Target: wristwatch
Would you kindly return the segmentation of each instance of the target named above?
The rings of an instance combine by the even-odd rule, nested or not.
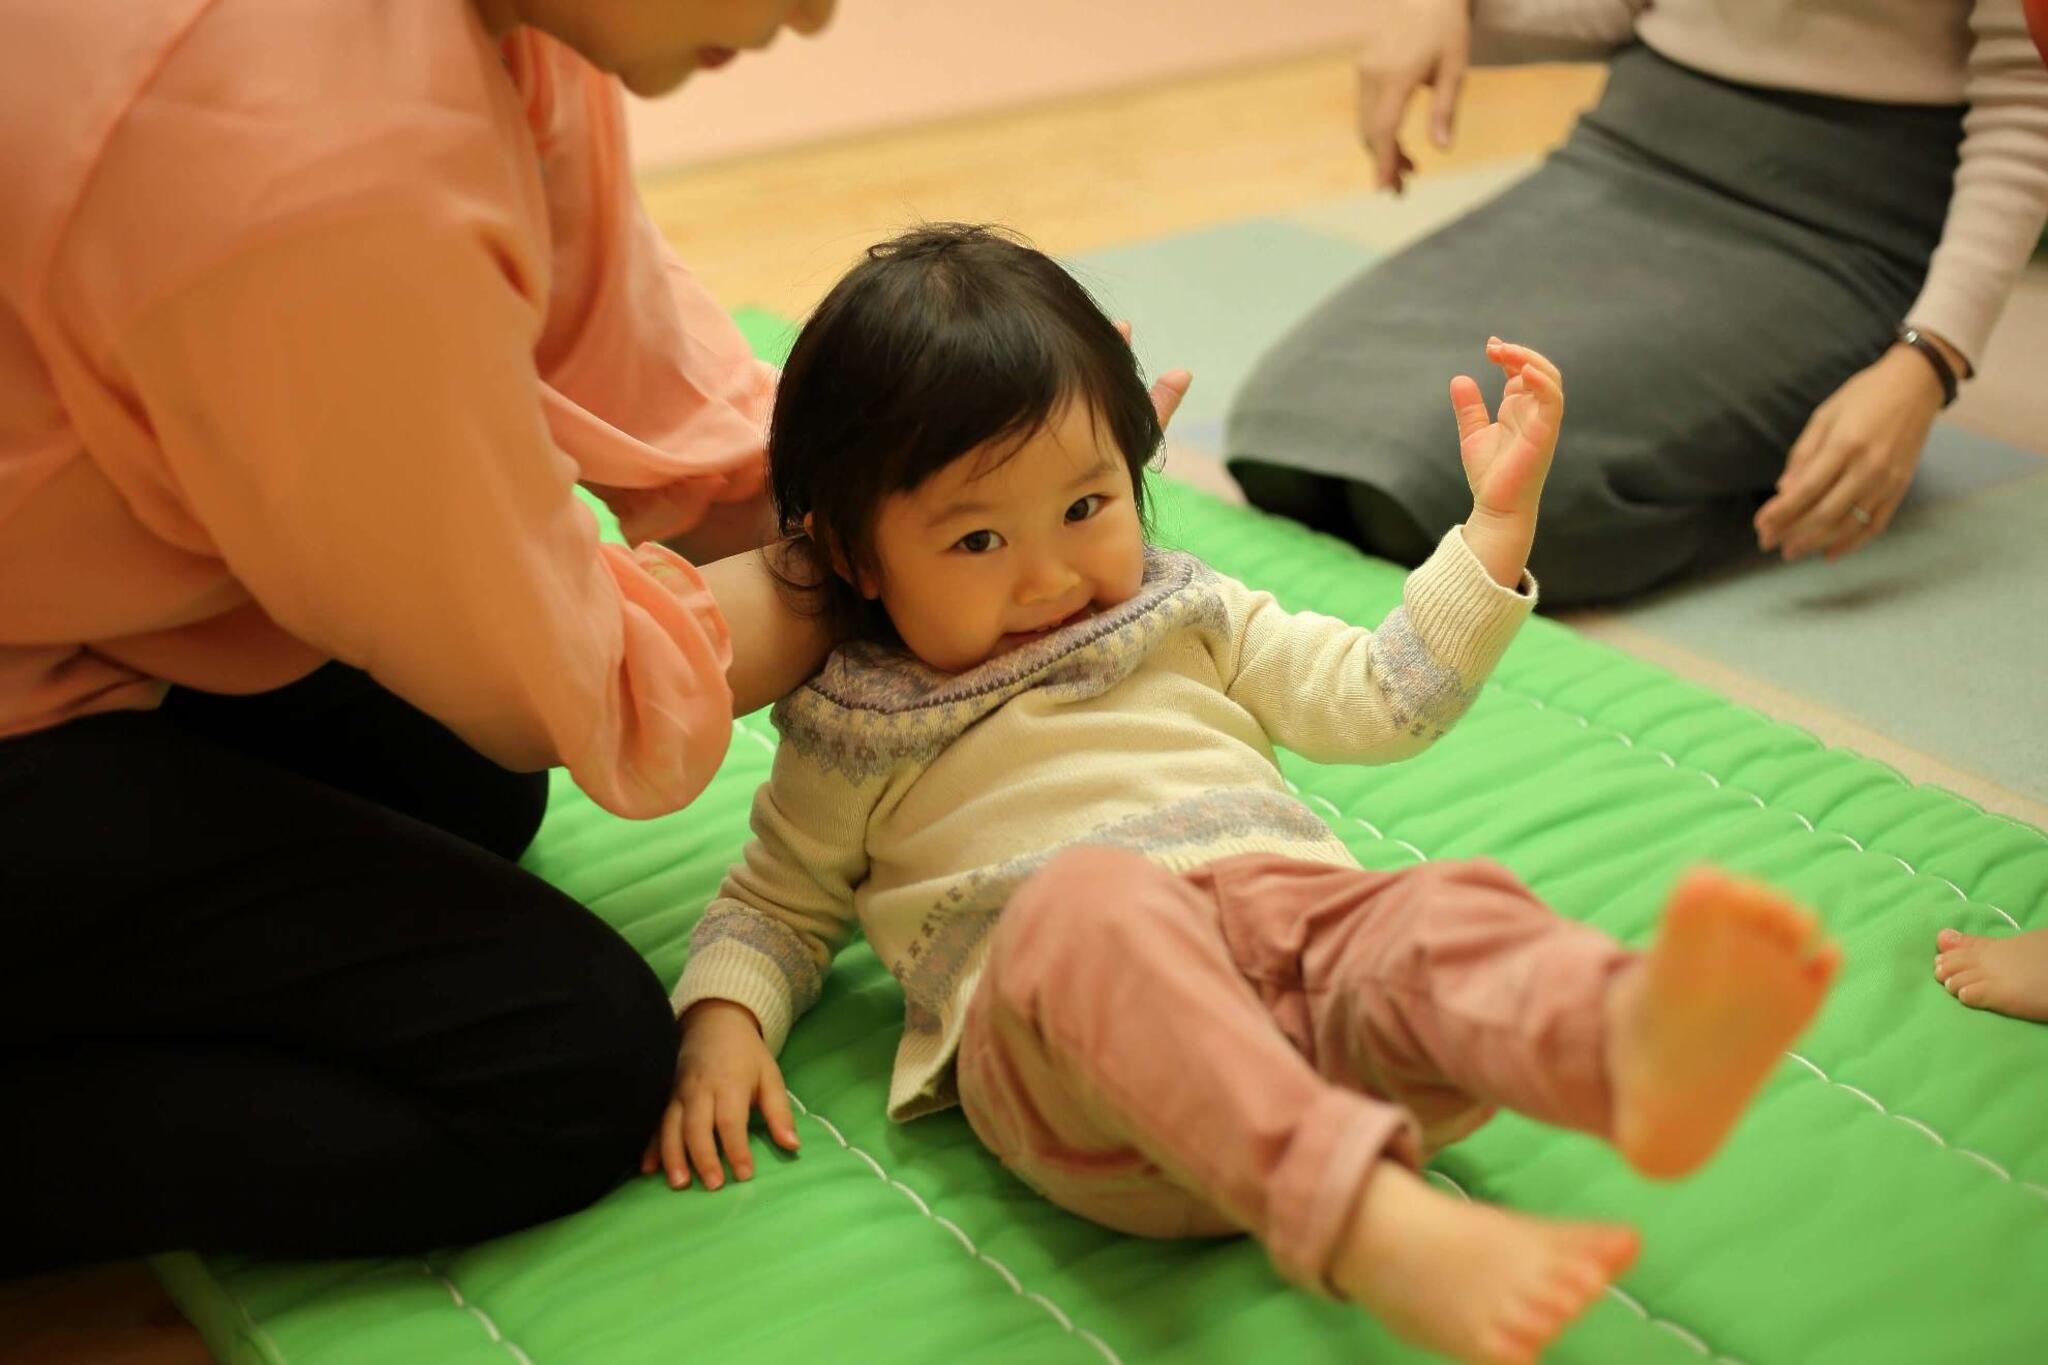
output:
[[[1934,370],[1944,393],[1943,408],[1956,401],[1959,389],[1959,378],[1950,362],[1939,346],[1910,324],[1901,324],[1896,333],[1896,341],[1910,347],[1924,358]]]

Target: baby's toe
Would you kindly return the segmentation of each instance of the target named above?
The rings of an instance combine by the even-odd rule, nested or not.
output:
[[[1980,976],[1973,976],[1969,981],[1958,986],[1954,992],[1957,999],[1966,1006],[1979,1009],[1996,1007],[1995,982]]]

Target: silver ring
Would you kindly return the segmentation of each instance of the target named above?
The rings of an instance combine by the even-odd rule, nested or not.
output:
[[[1872,524],[1872,515],[1861,507],[1852,504],[1848,509],[1849,514],[1862,525],[1867,527]]]

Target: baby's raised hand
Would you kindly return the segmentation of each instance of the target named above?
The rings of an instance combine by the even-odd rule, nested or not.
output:
[[[658,1129],[642,1157],[643,1175],[663,1168],[672,1187],[681,1190],[692,1182],[692,1165],[708,1191],[722,1187],[728,1162],[736,1179],[750,1180],[754,1166],[746,1135],[751,1111],[758,1106],[775,1143],[792,1152],[799,1146],[784,1082],[749,1009],[727,1000],[698,1001],[684,1016],[674,1092]]]
[[[1556,366],[1535,350],[1489,337],[1485,355],[1508,376],[1497,419],[1490,418],[1480,389],[1473,379],[1462,374],[1451,382],[1450,395],[1457,421],[1463,463],[1476,512],[1497,517],[1534,516],[1560,430],[1564,404],[1562,381]]]
[[[1480,388],[1470,376],[1460,375],[1451,382],[1450,395],[1457,422],[1463,466],[1473,498],[1473,513],[1463,526],[1463,538],[1496,582],[1509,587],[1519,586],[1533,538],[1542,487],[1553,457],[1562,420],[1564,401],[1561,377],[1555,365],[1533,349],[1489,338],[1485,354],[1508,376],[1497,419],[1490,418]]]

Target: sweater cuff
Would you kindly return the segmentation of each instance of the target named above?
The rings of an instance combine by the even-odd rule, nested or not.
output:
[[[1460,527],[1451,528],[1430,558],[1408,576],[1403,596],[1410,627],[1437,663],[1454,671],[1466,686],[1475,688],[1490,673],[1537,602],[1538,584],[1525,568],[1518,590],[1501,587],[1489,574],[1464,539]]]
[[[1969,372],[1957,374],[1959,380],[1973,378],[1980,367],[1984,347],[2002,309],[2003,299],[1984,300],[1965,297],[1953,290],[1936,291],[1930,284],[1906,315],[1906,324],[1938,336],[1962,355]]]
[[[794,1020],[794,1003],[781,970],[766,956],[738,942],[723,939],[694,950],[670,999],[678,1018],[694,1004],[707,999],[727,1000],[744,1006],[754,1013],[771,1056],[780,1054]]]

